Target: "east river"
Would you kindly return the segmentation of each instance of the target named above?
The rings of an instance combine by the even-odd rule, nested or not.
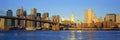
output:
[[[63,31],[42,31],[38,30],[34,31],[18,30],[7,30],[5,31],[1,30],[0,33],[0,40],[120,40],[120,31],[78,31],[80,30],[76,31],[67,31],[69,30]]]

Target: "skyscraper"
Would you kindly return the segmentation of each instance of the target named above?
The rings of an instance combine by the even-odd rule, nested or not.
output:
[[[26,18],[27,17],[27,13],[25,9],[23,12],[23,18]],[[23,20],[25,28],[27,25],[27,21],[25,20]]]
[[[12,19],[6,19],[6,25],[7,27],[11,27],[13,25],[11,24],[15,24],[12,22]],[[7,12],[7,16],[10,17],[11,17],[13,13],[11,9],[10,8]]]
[[[24,18],[23,13],[24,9],[23,11],[23,7],[19,7],[21,8],[17,9],[16,13],[17,15],[16,14],[17,17]],[[25,26],[24,21],[25,20],[16,20],[15,22],[15,26]]]
[[[93,11],[90,7],[89,9],[85,10],[84,17],[84,22],[87,23],[92,23],[93,13]]]
[[[37,9],[36,8],[32,8],[31,11],[31,13],[32,19],[36,19],[37,13]],[[34,21],[32,21],[32,25],[31,23],[32,27],[36,27],[36,22]]]
[[[42,14],[42,18],[45,20],[48,20],[49,16],[49,14],[50,13],[46,12]]]
[[[37,12],[37,9],[36,8],[32,8],[31,11],[31,15],[32,15],[36,16]]]
[[[72,16],[71,19],[72,17],[71,21],[74,22],[74,12],[72,12]]]
[[[41,13],[37,13],[37,17],[36,20],[40,20],[41,18]],[[37,28],[41,27],[41,22],[36,22],[36,27],[39,27]]]
[[[83,27],[92,28],[93,26],[93,22],[92,24],[93,20],[93,11],[90,7],[89,9],[85,10],[84,16],[84,20],[85,26]]]

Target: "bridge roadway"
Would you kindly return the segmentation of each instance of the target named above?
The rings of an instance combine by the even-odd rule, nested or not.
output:
[[[49,20],[38,20],[26,18],[17,17],[11,16],[12,17],[6,16],[0,16],[0,18],[10,19],[21,20],[32,21],[41,22],[53,24],[57,24],[56,23],[48,21]]]
[[[16,17],[12,16],[8,17],[10,16],[0,16],[0,18],[10,19],[21,20],[32,21],[41,22],[45,23],[56,24],[55,22],[51,22],[47,20],[39,20],[26,18]],[[66,26],[70,26],[68,25],[67,25],[59,23],[61,25]]]

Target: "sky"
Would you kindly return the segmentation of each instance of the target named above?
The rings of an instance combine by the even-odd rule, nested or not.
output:
[[[28,15],[29,14],[31,13],[31,8],[35,8],[38,10],[36,11],[40,13],[49,12],[51,18],[52,15],[60,15],[60,17],[65,17],[66,18],[71,17],[71,13],[74,12],[75,16],[75,20],[79,20],[83,22],[84,18],[84,11],[89,8],[93,8],[92,9],[94,13],[99,19],[100,16],[104,17],[107,13],[120,13],[120,0],[0,0],[0,11],[5,11],[5,12],[9,9],[11,9],[13,11],[13,15],[16,15],[16,10],[22,6],[24,9],[25,10],[26,10]]]

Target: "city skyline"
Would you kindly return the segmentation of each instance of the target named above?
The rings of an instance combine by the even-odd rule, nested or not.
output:
[[[75,15],[75,16],[80,18],[78,19],[83,22],[85,21],[83,21],[84,19],[84,11],[89,8],[92,8],[94,15],[95,13],[97,17],[101,17],[99,16],[106,17],[104,16],[108,13],[120,13],[119,10],[120,12],[120,7],[118,3],[119,3],[119,0],[113,0],[115,1],[111,0],[96,0],[92,1],[88,0],[73,0],[75,1],[68,0],[70,1],[64,0],[46,0],[48,1],[44,0],[39,0],[33,1],[35,0],[30,0],[29,2],[25,0],[13,0],[11,3],[10,0],[1,0],[1,3],[3,4],[0,4],[1,5],[3,5],[0,9],[6,11],[9,9],[11,9],[13,12],[14,17],[16,15],[16,11],[19,7],[20,9],[20,6],[24,6],[23,7],[27,12],[28,15],[29,13],[30,15],[31,11],[30,12],[31,8],[36,8],[37,10],[37,12],[44,13],[45,12],[49,12],[51,18],[52,15],[60,15],[60,18],[65,17],[70,17],[73,11]],[[76,18],[74,19],[77,20],[79,20]]]

